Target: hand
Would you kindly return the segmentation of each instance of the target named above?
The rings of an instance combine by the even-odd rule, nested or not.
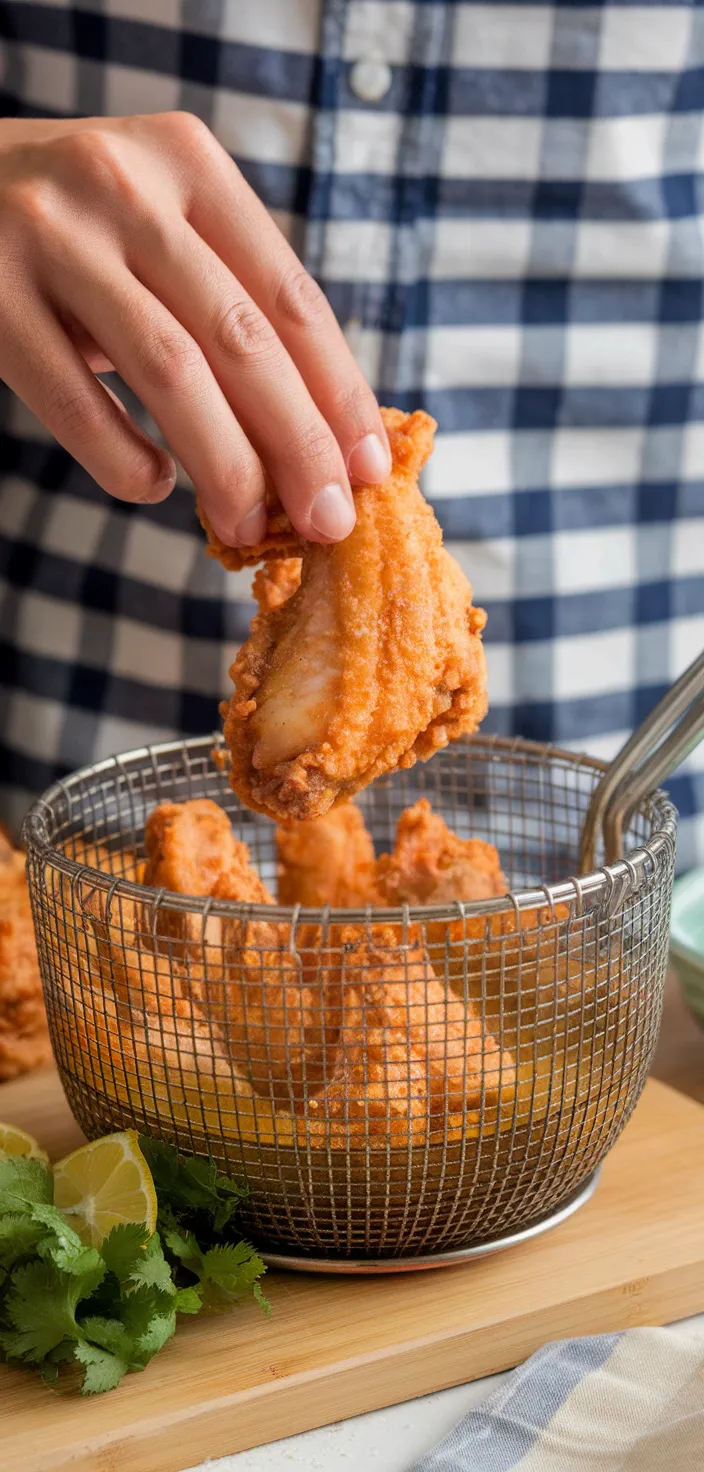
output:
[[[268,473],[297,531],[312,541],[340,540],[352,529],[355,517],[349,479],[381,482],[391,469],[388,444],[375,399],[355,363],[328,304],[229,157],[204,125],[188,113],[70,121],[0,121],[0,375],[106,491],[124,501],[159,502],[172,490],[176,470],[171,456],[142,433],[95,373],[115,369],[143,402],[194,483],[213,528],[230,545],[255,543],[264,536],[264,471]]]

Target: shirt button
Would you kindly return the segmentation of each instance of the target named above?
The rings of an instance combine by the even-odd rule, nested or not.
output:
[[[390,67],[385,61],[370,59],[366,60],[360,59],[354,63],[350,73],[350,85],[353,92],[360,100],[371,103],[379,102],[388,92],[392,83],[392,72]]]

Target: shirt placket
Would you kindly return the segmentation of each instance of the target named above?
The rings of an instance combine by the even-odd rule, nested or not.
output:
[[[372,385],[393,403],[420,402],[423,384],[424,332],[403,333],[410,306],[416,322],[414,296],[425,279],[433,222],[427,194],[435,189],[442,123],[435,94],[449,45],[449,5],[327,0],[321,15],[320,66],[314,90],[311,148],[312,178],[303,249],[304,262],[326,291],[358,362]]]

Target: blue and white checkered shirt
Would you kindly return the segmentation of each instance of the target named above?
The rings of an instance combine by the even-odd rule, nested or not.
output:
[[[702,300],[704,164],[704,7],[695,0],[442,3],[437,0],[141,0],[4,0],[0,5],[0,111],[23,115],[119,114],[185,108],[200,114],[232,155],[325,290],[381,402],[430,410],[441,429],[424,487],[486,610],[491,706],[486,727],[610,755],[704,643],[704,340]],[[149,510],[110,501],[7,393],[0,452],[1,754],[6,812],[16,822],[31,795],[68,768],[147,740],[213,729],[232,654],[249,621],[248,576],[228,576],[204,556],[187,486]],[[680,862],[704,861],[704,757],[701,750],[670,786],[682,816]]]

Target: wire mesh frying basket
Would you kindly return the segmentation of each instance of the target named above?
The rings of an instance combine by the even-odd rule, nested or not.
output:
[[[219,738],[202,738],[137,751],[83,770],[53,787],[31,811],[25,825],[29,880],[52,1043],[69,1104],[87,1137],[130,1126],[191,1152],[209,1154],[248,1186],[245,1228],[262,1247],[315,1260],[413,1260],[497,1241],[558,1213],[590,1178],[623,1128],[643,1088],[657,1035],[666,972],[676,813],[662,792],[642,801],[629,820],[624,860],[578,875],[581,826],[605,767],[597,761],[531,743],[478,736],[440,752],[430,762],[379,781],[358,798],[378,853],[390,849],[402,809],[424,796],[460,837],[481,837],[497,846],[511,890],[505,898],[480,903],[370,911],[296,910],[185,898],[139,884],[145,819],[158,802],[209,796],[226,809],[264,879],[275,893],[276,865],[273,823],[240,807],[217,760]]]

